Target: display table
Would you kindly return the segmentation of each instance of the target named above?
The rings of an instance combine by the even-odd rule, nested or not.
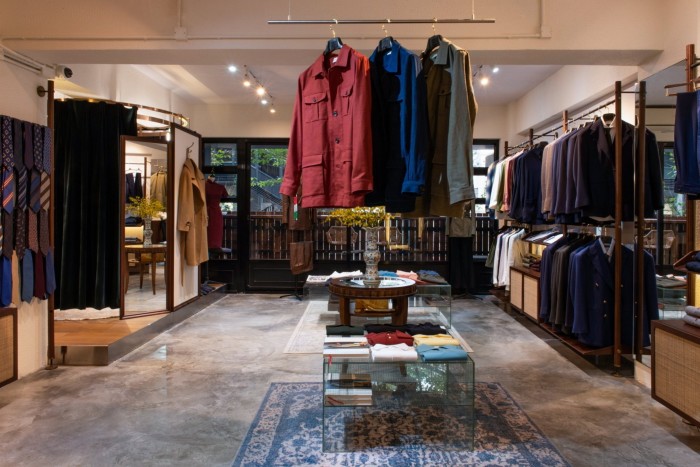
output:
[[[392,324],[397,325],[407,324],[408,308],[408,297],[414,295],[417,289],[415,281],[403,278],[381,278],[379,286],[366,286],[361,278],[332,279],[329,285],[329,292],[339,297],[339,304],[340,324],[350,325],[351,309],[351,300],[360,299],[391,299],[393,307],[385,312],[371,312],[372,316],[391,316]]]
[[[156,285],[155,283],[156,267],[158,260],[157,258],[158,254],[166,255],[167,247],[165,244],[154,244],[150,246],[145,246],[141,244],[131,244],[133,245],[126,244],[124,247],[126,254],[134,254],[138,260],[140,273],[140,287],[143,287],[143,272],[141,264],[142,262],[142,254],[150,254],[151,274],[152,289],[154,296],[156,293]],[[126,279],[126,285],[125,290],[128,290],[129,277],[127,272],[125,279]]]
[[[355,359],[324,359],[323,438],[323,450],[331,452],[351,451],[386,446],[412,446],[421,445],[446,450],[473,450],[475,421],[474,390],[475,364],[469,356],[466,361],[434,362],[377,362]]]

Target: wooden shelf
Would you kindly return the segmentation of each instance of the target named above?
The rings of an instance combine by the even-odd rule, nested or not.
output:
[[[557,331],[550,325],[546,323],[540,323],[540,327],[559,339],[563,343],[581,355],[588,356],[613,355],[613,346],[598,348],[591,347],[581,343],[574,338],[561,333]]]

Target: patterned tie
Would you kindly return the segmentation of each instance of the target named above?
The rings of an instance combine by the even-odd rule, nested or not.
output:
[[[34,167],[38,170],[43,170],[43,136],[44,134],[42,126],[36,124],[33,126],[34,146]]]
[[[27,214],[27,245],[29,249],[35,253],[39,253],[38,227],[37,224],[37,215],[34,211],[29,210]]]
[[[2,255],[6,257],[11,259],[14,248],[13,223],[13,215],[4,211],[2,214],[2,220],[4,236],[3,237],[2,246],[3,250]]]
[[[26,247],[27,234],[26,227],[26,212],[18,209],[15,213],[16,218],[15,221],[15,249],[19,258],[23,258]]]
[[[40,190],[41,186],[41,176],[39,172],[35,170],[31,171],[30,179],[29,202],[29,206],[35,213],[39,211],[41,207],[41,194]]]
[[[24,122],[23,126],[24,134],[24,158],[24,165],[27,170],[31,170],[34,165],[34,160],[33,129],[34,125],[28,122]]]
[[[0,223],[0,255],[1,257],[3,253],[2,248],[4,237],[4,231],[1,221]]]
[[[43,157],[43,169],[47,174],[51,174],[51,168],[52,162],[51,158],[52,142],[52,130],[48,127],[44,127],[44,134]]]
[[[41,252],[45,255],[48,253],[50,247],[49,224],[49,216],[47,211],[42,209],[39,214],[39,243]]]
[[[23,149],[23,126],[22,121],[15,119],[14,122],[14,133],[13,137],[14,149],[14,165],[17,170],[24,170]]]
[[[9,213],[13,212],[15,202],[14,193],[15,186],[14,173],[14,160],[13,137],[13,121],[8,117],[2,117],[2,202],[3,210]]]

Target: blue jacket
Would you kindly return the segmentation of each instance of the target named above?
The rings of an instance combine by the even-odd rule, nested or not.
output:
[[[700,91],[677,93],[674,142],[674,154],[677,170],[674,188],[676,193],[685,193],[697,197],[700,193],[700,150],[700,135],[698,129],[700,106]]]
[[[428,128],[426,94],[426,83],[419,57],[403,47],[396,41],[391,38],[385,38],[370,57],[370,72],[372,87],[372,114],[373,170],[374,191],[366,195],[365,204],[369,206],[385,205],[388,212],[409,212],[415,209],[415,197],[422,194],[424,188],[426,175],[426,157],[428,149]],[[390,43],[390,47],[381,48]]]

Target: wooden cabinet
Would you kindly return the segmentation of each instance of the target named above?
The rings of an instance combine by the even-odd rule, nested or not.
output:
[[[696,424],[700,425],[700,374],[700,329],[687,324],[682,320],[661,320],[652,322],[652,397],[680,415],[685,419]]]
[[[530,270],[530,269],[517,266],[512,266],[510,270],[510,300],[511,306],[524,314],[534,321],[538,322],[539,300],[539,272]]]

